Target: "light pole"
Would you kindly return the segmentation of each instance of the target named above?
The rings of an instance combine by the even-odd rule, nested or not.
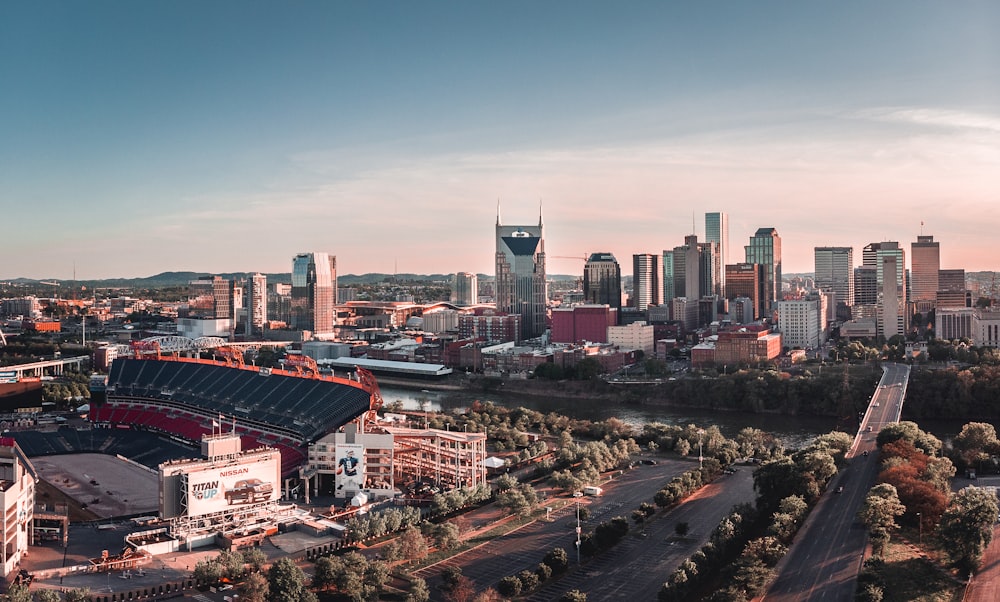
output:
[[[921,514],[922,513],[918,512],[916,513],[918,520],[918,541],[921,546],[922,544],[922,523]]]
[[[580,503],[578,498],[576,504],[576,520],[577,518],[576,532],[577,540],[576,538],[577,561],[578,565],[582,562],[580,557],[581,551],[581,533],[582,531],[580,523]]]
[[[699,429],[699,469],[703,468],[703,439],[704,431],[703,429]]]

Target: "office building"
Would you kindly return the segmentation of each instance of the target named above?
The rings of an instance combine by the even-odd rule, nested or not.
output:
[[[874,265],[869,266],[865,265],[854,270],[855,293],[854,300],[854,307],[863,306],[875,306],[878,301],[878,285],[877,270]]]
[[[978,347],[988,347],[995,348],[1000,347],[1000,311],[995,308],[981,308],[976,310],[973,316],[973,344]]]
[[[297,254],[293,260],[291,294],[291,328],[298,330],[309,331],[313,333],[329,333],[333,331],[335,323],[335,305],[337,286],[336,257],[327,253],[318,252]]]
[[[583,283],[584,301],[589,304],[607,305],[615,310],[616,314],[621,308],[622,291],[621,278],[621,267],[612,253],[601,252],[591,254],[584,266]]]
[[[887,319],[891,316],[895,316],[897,324],[894,328],[879,321],[880,334],[892,332],[885,335],[886,339],[897,334],[905,335],[908,327],[907,296],[908,286],[905,265],[905,251],[896,241],[886,241],[880,243],[876,252],[877,264],[877,271],[876,276],[879,293],[879,315]],[[887,269],[892,265],[892,274],[887,274]]]
[[[938,285],[939,289],[936,296],[936,307],[940,308],[949,307],[971,307],[972,303],[971,294],[967,287],[965,280],[965,269],[941,269],[939,273]]]
[[[648,325],[643,321],[638,321],[627,325],[608,327],[608,343],[623,349],[640,350],[644,352],[647,357],[652,357],[655,351],[655,329],[653,325]]]
[[[546,325],[546,267],[543,223],[540,211],[537,226],[502,225],[498,211],[495,233],[496,237],[496,289],[495,294],[497,311],[520,316],[520,340],[538,337],[544,333]]]
[[[245,300],[246,311],[244,332],[248,337],[261,334],[267,321],[267,280],[265,275],[258,273],[254,273],[247,280]]]
[[[760,264],[752,263],[741,263],[726,266],[726,286],[725,295],[727,299],[747,298],[752,302],[752,315],[745,316],[745,322],[751,322],[760,318],[766,313],[766,305],[762,295],[764,289],[763,268]]]
[[[233,282],[217,276],[209,278],[200,278],[189,282],[188,289],[188,311],[186,317],[224,320],[233,318]]]
[[[661,288],[659,280],[660,274],[658,262],[659,256],[652,254],[634,254],[633,259],[633,306],[639,311],[644,312],[649,305],[659,305]]]
[[[662,277],[662,293],[661,300],[663,305],[669,306],[671,302],[677,295],[674,284],[674,250],[664,250],[661,257]]]
[[[959,340],[964,339],[972,341],[975,330],[973,321],[976,310],[970,307],[940,307],[935,310],[936,320],[936,337],[942,340]]]
[[[22,557],[27,556],[34,532],[35,484],[38,479],[38,474],[15,440],[10,437],[0,437],[0,508],[3,514],[2,528],[3,546],[0,546],[0,560],[2,564],[4,578],[14,572],[20,564]]]
[[[940,252],[939,243],[934,241],[932,236],[926,236],[920,235],[915,242],[911,242],[911,276],[910,287],[911,301],[916,302],[927,301],[936,302],[937,292],[939,290]]]
[[[853,247],[814,247],[814,276],[816,288],[823,291],[830,291],[834,293],[836,304],[848,307],[854,305],[855,295],[854,268],[853,263]]]
[[[713,272],[715,285],[710,294],[724,296],[725,286],[725,275],[724,266],[729,265],[729,226],[727,213],[719,212],[710,212],[705,214],[705,224],[706,242],[716,244],[715,262],[713,266]]]
[[[605,304],[587,304],[564,308],[556,308],[552,312],[551,342],[556,343],[575,344],[584,342],[597,343],[608,343],[608,328],[617,324],[617,316],[618,310]]]
[[[905,304],[903,297],[900,293],[900,287],[896,285],[898,265],[896,257],[890,255],[886,255],[880,258],[881,285],[878,305],[879,309],[877,326],[879,334],[887,340],[897,335],[902,335],[905,331],[901,324],[903,311]]]
[[[765,314],[769,314],[773,309],[774,304],[781,296],[782,276],[781,240],[775,228],[767,227],[758,229],[745,248],[746,263],[756,263],[762,265],[763,287],[761,298],[766,310]]]
[[[777,302],[778,316],[778,329],[782,337],[782,343],[785,347],[804,349],[816,349],[825,342],[825,318],[822,299],[818,296],[810,299],[783,301]]]
[[[478,277],[475,273],[459,272],[454,275],[452,283],[451,301],[457,305],[463,306],[476,305],[478,302]]]

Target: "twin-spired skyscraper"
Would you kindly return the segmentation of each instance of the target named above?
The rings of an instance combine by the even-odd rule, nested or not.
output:
[[[496,306],[498,311],[519,315],[521,319],[521,339],[540,337],[546,330],[546,274],[543,223],[540,210],[537,225],[502,225],[498,210],[496,225]]]

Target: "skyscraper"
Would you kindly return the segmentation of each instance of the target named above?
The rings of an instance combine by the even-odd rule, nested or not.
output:
[[[848,307],[854,304],[855,291],[853,259],[853,247],[814,247],[814,274],[815,284],[818,289],[833,292],[838,306],[842,305]]]
[[[453,278],[453,284],[451,294],[451,301],[458,305],[476,305],[478,302],[478,277],[475,273],[459,272]]]
[[[752,315],[746,316],[745,322],[750,322],[760,318],[765,310],[765,304],[761,296],[763,285],[762,266],[754,263],[741,263],[726,265],[726,284],[725,295],[727,299],[733,300],[739,298],[750,299],[752,307]]]
[[[918,303],[922,301],[935,301],[939,287],[940,251],[939,242],[934,242],[933,237],[920,235],[916,242],[911,243],[911,280],[910,284],[911,300]]]
[[[710,293],[723,296],[725,288],[725,266],[729,264],[729,227],[727,214],[720,212],[710,212],[705,214],[705,237],[707,242],[717,244],[717,252],[713,270],[715,286]]]
[[[745,248],[746,258],[746,263],[756,263],[762,265],[763,284],[764,288],[761,296],[767,312],[772,312],[775,302],[781,298],[782,285],[781,252],[781,240],[775,228],[767,227],[758,229]]]
[[[878,325],[880,335],[884,335],[887,339],[896,334],[905,334],[908,325],[907,306],[907,283],[905,265],[905,252],[898,242],[892,241],[878,243],[879,248],[876,252],[876,279],[879,298],[879,311],[880,321]],[[895,317],[897,325],[883,323],[883,318],[887,321]]]
[[[634,306],[640,311],[645,311],[649,305],[660,305],[659,295],[661,290],[659,280],[659,274],[658,256],[654,254],[633,254],[633,292]]]
[[[537,226],[502,226],[498,210],[496,226],[496,306],[498,311],[520,315],[522,339],[538,337],[544,333],[546,322],[546,277],[543,223],[540,210]]]
[[[255,335],[261,333],[267,320],[267,280],[265,275],[256,272],[247,279],[247,288],[245,296],[246,318],[244,331],[247,336]]]
[[[661,257],[662,279],[661,283],[663,292],[661,300],[663,304],[669,306],[672,300],[677,296],[674,281],[675,276],[674,269],[674,250],[664,250]]]
[[[583,282],[584,298],[587,303],[594,304],[606,304],[620,312],[622,295],[621,288],[621,267],[612,253],[601,252],[591,254],[584,267]]]
[[[212,276],[190,281],[188,287],[188,316],[207,319],[232,319],[234,315],[232,288],[234,283],[219,276]]]
[[[294,256],[292,272],[291,307],[292,329],[307,330],[317,333],[332,333],[335,322],[335,306],[337,288],[336,257],[325,253],[302,253]]]

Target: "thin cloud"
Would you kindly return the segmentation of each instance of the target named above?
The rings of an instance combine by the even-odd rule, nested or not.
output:
[[[993,133],[1000,133],[1000,117],[994,115],[958,110],[934,108],[904,107],[890,108],[870,109],[854,113],[858,118],[876,121],[959,129],[980,130]]]

